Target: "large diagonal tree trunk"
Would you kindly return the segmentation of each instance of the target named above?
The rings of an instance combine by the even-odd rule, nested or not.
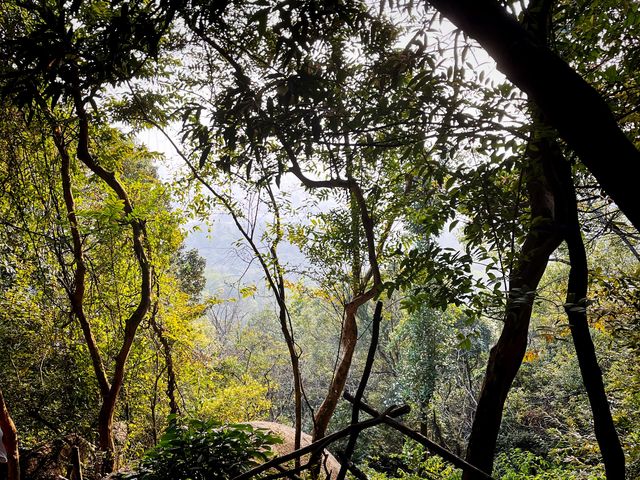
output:
[[[496,61],[499,69],[537,104],[551,125],[557,129],[562,137],[579,156],[582,161],[635,227],[640,230],[640,203],[637,199],[637,179],[631,172],[636,171],[640,163],[640,153],[619,127],[614,116],[603,98],[565,62],[526,30],[495,0],[427,0],[437,9],[462,30],[477,41]]]

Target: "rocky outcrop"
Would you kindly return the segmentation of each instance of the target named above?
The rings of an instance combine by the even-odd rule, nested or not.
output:
[[[274,422],[260,421],[247,422],[255,428],[267,430],[282,438],[283,444],[274,445],[273,451],[279,456],[293,452],[294,448],[295,429],[289,426]],[[327,479],[332,479],[336,478],[340,469],[340,462],[330,453],[325,449],[322,462],[323,462],[322,471]],[[311,444],[311,436],[303,432],[301,438],[301,447]],[[308,455],[301,458],[303,462],[308,461]]]

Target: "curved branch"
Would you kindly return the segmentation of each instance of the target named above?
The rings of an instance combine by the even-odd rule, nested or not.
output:
[[[77,217],[74,197],[72,191],[72,183],[70,171],[70,158],[60,127],[56,125],[53,129],[53,138],[61,159],[61,172],[63,195],[72,238],[73,250],[75,265],[73,289],[68,291],[72,309],[81,327],[87,345],[102,398],[106,398],[111,388],[99,349],[93,331],[84,311],[84,301],[86,270],[82,242],[79,230],[79,225]]]

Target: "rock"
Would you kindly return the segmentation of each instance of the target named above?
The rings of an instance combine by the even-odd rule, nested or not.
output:
[[[289,426],[275,422],[259,421],[248,422],[254,428],[267,430],[282,438],[283,443],[273,446],[272,450],[279,456],[285,455],[294,451],[295,429]],[[323,454],[322,469],[327,479],[336,478],[340,469],[340,463],[332,454],[325,449]],[[311,436],[306,433],[302,432],[301,439],[301,447],[311,444]],[[308,461],[309,455],[302,456],[302,462]]]

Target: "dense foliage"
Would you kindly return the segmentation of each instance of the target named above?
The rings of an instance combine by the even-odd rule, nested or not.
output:
[[[132,480],[158,480],[169,479],[184,480],[227,479],[232,478],[246,471],[259,462],[267,460],[271,454],[270,446],[283,441],[278,437],[245,424],[236,424],[222,425],[218,422],[193,420],[186,423],[178,423],[174,418],[156,446],[143,457],[136,471],[118,475],[117,478]]]
[[[0,9],[0,427],[20,439],[7,449],[23,456],[23,478],[38,478],[31,459],[46,455],[53,475],[68,475],[69,446],[81,446],[86,477],[101,477],[121,467],[136,469],[124,478],[228,478],[266,459],[275,437],[240,423],[267,419],[294,426],[296,446],[303,430],[318,439],[351,423],[355,414],[340,394],[359,389],[374,331],[374,301],[384,304],[373,365],[363,397],[379,411],[404,402],[412,407],[405,424],[498,478],[620,478],[640,475],[640,366],[640,239],[635,206],[627,202],[630,172],[607,168],[606,144],[624,163],[634,159],[639,145],[640,5],[632,0],[423,2],[233,0],[127,1],[5,0]],[[344,440],[328,448],[343,451],[372,478],[474,478],[385,426],[362,431],[355,446]],[[603,112],[603,131],[577,135],[550,99],[574,98],[567,84],[586,94],[571,116]],[[492,32],[463,16],[478,5],[509,28]],[[557,77],[520,70],[514,52]],[[506,54],[492,34],[522,36]]]

